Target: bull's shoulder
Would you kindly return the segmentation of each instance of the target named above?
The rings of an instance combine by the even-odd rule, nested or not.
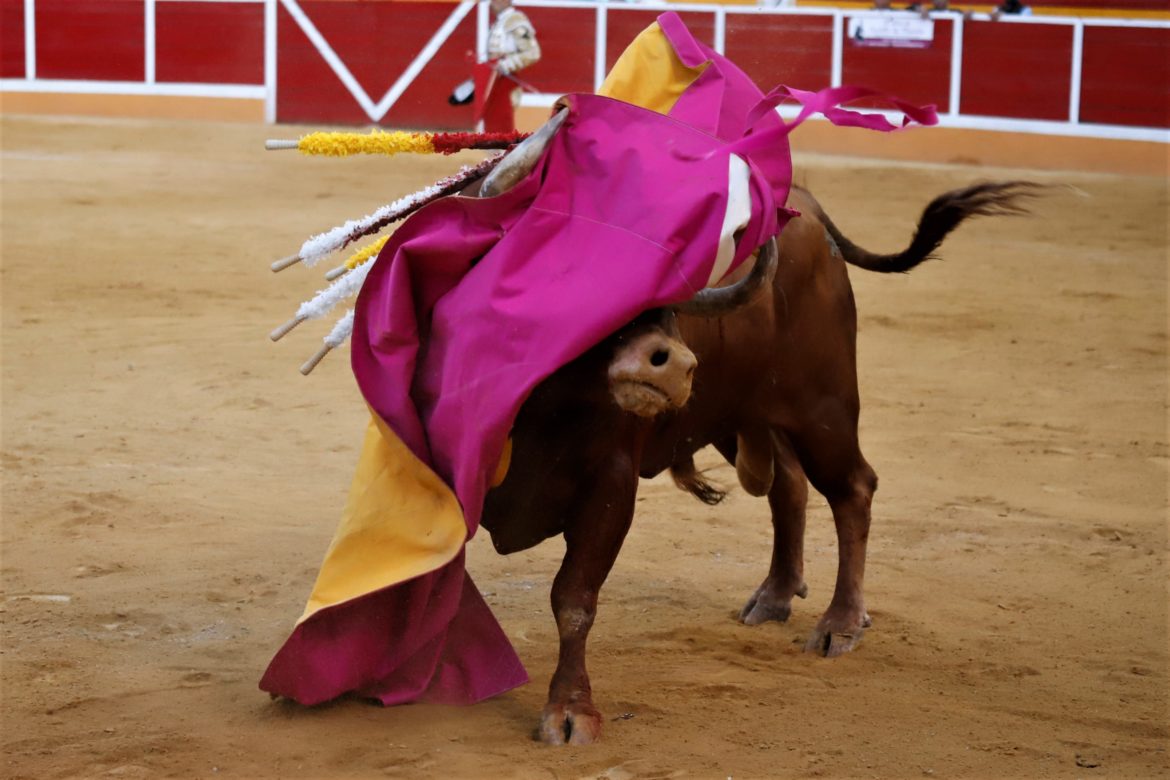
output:
[[[812,215],[815,219],[815,213],[819,211],[819,205],[816,200],[808,190],[803,187],[794,184],[791,188],[788,199],[787,206],[801,213],[801,218]]]
[[[819,203],[805,190],[794,187],[787,203],[788,207],[799,213],[787,223],[781,234],[779,245],[782,262],[791,269],[803,267],[810,270],[832,259],[840,259],[840,253],[828,232],[822,218]]]

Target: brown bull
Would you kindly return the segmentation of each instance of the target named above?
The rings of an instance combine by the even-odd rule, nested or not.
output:
[[[750,495],[767,496],[772,512],[774,547],[769,572],[741,610],[740,619],[750,625],[789,618],[792,596],[804,597],[803,542],[808,482],[825,496],[832,509],[839,546],[839,568],[832,602],[808,639],[805,650],[835,657],[854,648],[870,623],[862,594],[871,501],[878,479],[858,447],[859,404],[855,360],[856,312],[845,263],[878,272],[906,272],[928,258],[951,230],[971,215],[1022,213],[1017,200],[1030,193],[1030,184],[1013,182],[978,185],[939,196],[925,209],[909,249],[896,255],[876,255],[856,246],[841,234],[807,191],[794,190],[789,204],[803,214],[789,223],[778,240],[778,259],[764,250],[746,282],[729,295],[726,289],[705,291],[706,298],[676,308],[651,311],[538,386],[523,406],[513,428],[513,459],[506,480],[487,496],[482,522],[502,554],[524,549],[560,532],[566,537],[566,556],[552,586],[551,601],[560,636],[559,658],[538,733],[544,742],[585,744],[599,738],[602,717],[593,705],[585,661],[586,638],[595,618],[597,598],[632,521],[639,479],[670,469],[678,485],[710,504],[724,495],[703,480],[694,467],[692,454],[711,443],[735,467],[740,483]],[[767,263],[775,277],[757,271]]]

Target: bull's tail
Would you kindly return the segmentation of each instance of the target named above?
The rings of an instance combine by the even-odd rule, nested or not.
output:
[[[985,182],[945,193],[935,198],[924,210],[910,246],[899,254],[877,254],[861,248],[845,237],[816,203],[815,214],[823,223],[847,262],[864,269],[883,273],[906,272],[927,260],[935,258],[934,254],[947,235],[966,219],[975,216],[1023,215],[1030,213],[1021,202],[1038,195],[1043,185],[1025,181]]]
[[[675,484],[681,489],[689,492],[705,504],[715,505],[721,502],[727,495],[726,491],[721,490],[708,481],[697,469],[692,458],[689,457],[672,465],[670,471]]]

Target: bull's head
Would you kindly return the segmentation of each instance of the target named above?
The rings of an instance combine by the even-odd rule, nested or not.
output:
[[[723,316],[751,302],[771,281],[775,273],[778,253],[774,237],[763,247],[747,276],[730,285],[702,290],[691,300],[675,307],[648,312],[618,334],[614,356],[607,369],[612,397],[622,409],[644,417],[652,417],[684,406],[690,398],[693,376],[698,363],[697,358],[682,339],[678,325],[678,315],[714,318]]]
[[[772,282],[777,267],[778,249],[773,237],[758,251],[749,274],[734,283],[702,290],[691,300],[671,308],[654,310],[641,316],[615,336],[614,352],[607,371],[611,396],[621,409],[648,418],[685,406],[690,397],[697,358],[682,340],[676,315],[711,318],[720,317],[748,304]],[[570,109],[562,108],[540,129],[510,152],[485,179],[480,191],[481,197],[491,197],[507,191],[530,173],[567,117]],[[742,190],[746,191],[746,169],[744,165]]]
[[[607,370],[610,393],[620,408],[643,417],[652,417],[672,409],[684,407],[690,396],[694,372],[698,364],[697,358],[682,340],[674,311],[659,308],[644,315],[616,335],[614,353]]]

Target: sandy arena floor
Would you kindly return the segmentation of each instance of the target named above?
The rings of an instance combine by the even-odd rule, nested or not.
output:
[[[725,505],[708,509],[660,479],[645,484],[634,528],[605,590],[590,648],[597,703],[611,720],[599,746],[553,750],[531,740],[557,650],[547,591],[563,548],[559,541],[504,559],[481,537],[472,542],[469,567],[529,668],[532,684],[472,708],[378,707],[351,700],[310,710],[268,699],[255,684],[300,611],[344,500],[366,415],[343,356],[333,355],[307,380],[296,372],[325,328],[308,324],[275,346],[265,337],[320,280],[302,269],[272,276],[266,266],[312,233],[362,214],[455,169],[448,159],[319,160],[262,151],[263,137],[295,133],[247,125],[3,119],[3,599],[3,774],[7,778],[103,777],[716,778],[730,777],[1162,777],[1168,774],[1167,475],[1167,186],[1165,178],[1035,174],[1035,179],[1073,184],[1037,204],[1035,218],[983,220],[959,230],[939,261],[905,276],[882,277],[851,269],[859,304],[864,450],[880,475],[866,588],[874,625],[855,654],[832,662],[802,654],[800,645],[830,597],[836,561],[831,517],[818,497],[810,510],[807,572],[811,591],[787,625],[739,626],[733,616],[766,572],[770,535],[766,504],[736,491]],[[1028,173],[799,158],[798,173],[849,236],[872,249],[897,250],[929,197],[977,179]]]

